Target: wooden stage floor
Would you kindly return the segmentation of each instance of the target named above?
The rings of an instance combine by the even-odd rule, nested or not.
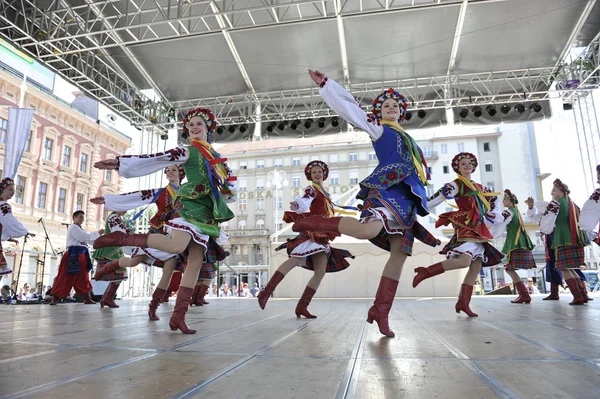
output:
[[[509,304],[510,297],[473,297],[472,307],[481,317],[472,320],[454,313],[455,299],[396,299],[389,322],[397,337],[393,339],[382,338],[375,326],[364,322],[372,299],[316,300],[309,306],[318,319],[296,319],[293,312],[297,300],[272,299],[263,312],[254,299],[209,299],[210,305],[188,311],[188,324],[199,332],[193,336],[170,332],[167,321],[175,302],[159,308],[160,322],[149,322],[146,315],[148,300],[121,300],[119,310],[81,304],[0,306],[0,398],[74,398],[226,398],[431,398],[591,398],[600,396],[600,297],[584,306],[568,306],[571,296],[563,296],[560,301],[544,302],[537,295],[530,306]]]

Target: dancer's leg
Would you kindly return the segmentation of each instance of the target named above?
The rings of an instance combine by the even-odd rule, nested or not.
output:
[[[192,245],[193,241],[189,233],[179,230],[172,230],[171,236],[168,236],[160,234],[150,234],[147,238],[147,246],[153,248],[172,254],[179,254],[184,252],[188,248],[188,244]],[[192,271],[189,273],[193,273],[193,269]],[[192,274],[188,274],[189,277]],[[191,287],[193,287],[192,283]]]
[[[166,260],[163,266],[163,273],[159,282],[153,294],[149,307],[148,316],[151,321],[155,321],[160,320],[156,313],[156,311],[162,300],[163,296],[165,293],[172,275],[179,261],[177,257]]]
[[[303,263],[305,260],[305,258],[297,258],[291,257],[281,264],[277,270],[269,280],[267,284],[263,290],[257,295],[258,299],[259,305],[263,310],[266,305],[268,300],[279,283],[282,281],[286,274],[299,264]]]
[[[185,321],[185,316],[189,307],[193,292],[193,288],[197,281],[204,258],[204,254],[205,248],[191,239],[190,234],[182,233],[188,236],[187,241],[189,244],[187,248],[189,253],[187,267],[183,274],[179,289],[178,288],[177,298],[173,314],[170,320],[169,324],[172,331],[179,329],[185,334],[193,334],[197,331],[189,329]]]

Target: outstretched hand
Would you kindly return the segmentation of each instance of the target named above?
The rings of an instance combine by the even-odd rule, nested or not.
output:
[[[36,236],[37,235],[33,233],[29,233],[29,231],[26,236],[29,237],[31,237],[32,238]]]
[[[299,209],[299,207],[297,203],[297,202],[293,201],[295,202],[290,202],[290,209],[293,211],[295,211]]]
[[[103,196],[99,197],[97,197],[90,199],[90,202],[97,205],[101,205],[105,204],[105,200]]]
[[[318,86],[320,86],[323,81],[326,77],[327,76],[323,73],[317,70],[312,71],[314,70],[309,69],[309,74],[312,79],[316,84]]]
[[[108,159],[106,160],[102,160],[95,163],[94,162],[94,167],[98,169],[105,170],[117,170],[118,168],[118,160],[116,159]]]
[[[525,201],[526,204],[528,205],[529,209],[532,209],[534,204],[534,199],[532,197],[528,197]]]

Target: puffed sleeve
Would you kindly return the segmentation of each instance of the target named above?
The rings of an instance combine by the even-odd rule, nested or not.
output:
[[[541,217],[540,224],[540,232],[544,234],[549,234],[553,232],[555,228],[556,221],[560,208],[560,204],[554,200],[549,203]]]
[[[190,153],[188,147],[178,147],[167,151],[155,154],[135,155],[127,155],[116,157],[119,162],[118,169],[119,175],[128,178],[144,176],[158,171],[172,165],[182,165],[189,159]]]
[[[454,182],[447,183],[435,193],[432,197],[428,199],[427,205],[428,209],[432,209],[444,202],[444,199],[449,200],[454,198],[458,193],[458,185]]]
[[[304,195],[296,200],[295,202],[298,206],[298,208],[295,212],[299,214],[302,213],[308,212],[310,208],[312,202],[316,196],[316,189],[312,186],[307,186],[305,190]]]
[[[0,206],[0,223],[2,226],[2,235],[1,239],[4,241],[13,238],[17,238],[22,237],[28,234],[28,232],[22,223],[18,221],[12,212],[12,208],[7,202],[3,202]]]
[[[143,190],[121,194],[106,194],[103,196],[105,201],[105,208],[110,211],[120,212],[151,204],[156,195],[161,189],[152,189],[148,190]]]

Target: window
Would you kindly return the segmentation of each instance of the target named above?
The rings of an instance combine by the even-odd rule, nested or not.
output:
[[[489,152],[491,151],[490,144],[489,142],[485,142],[484,144],[483,142],[483,146],[484,152]]]
[[[259,190],[263,190],[265,187],[265,179],[263,178],[257,178],[256,181],[256,189]]]
[[[292,179],[292,187],[301,187],[301,181],[302,181],[301,177],[297,176],[294,176]]]
[[[26,178],[22,176],[18,175],[16,181],[16,187],[15,200],[17,204],[23,204],[24,194],[26,182]]]
[[[256,246],[255,244],[255,250],[256,254],[261,254],[263,253],[262,246],[257,244]],[[264,228],[264,221],[260,220],[257,221],[257,227],[259,224],[259,222],[262,222],[262,227],[260,228]]]
[[[312,155],[311,157],[311,161],[318,160],[321,158],[319,155]]]
[[[76,211],[81,210],[83,210],[84,196],[83,194],[79,193],[77,193],[76,202]]]
[[[434,187],[433,185],[429,185],[427,186],[426,187],[427,197],[432,197],[435,193]]]
[[[44,159],[48,160],[52,160],[52,154],[53,144],[53,140],[49,138],[45,138],[44,145],[44,151],[43,149],[44,155]]]
[[[329,162],[331,163],[338,162],[338,154],[330,154],[329,157]]]
[[[239,169],[242,170],[246,170],[247,168],[247,162],[245,161],[240,161],[240,164]]]
[[[7,128],[8,122],[6,119],[0,118],[0,143],[5,143],[6,137]]]
[[[458,152],[464,152],[464,143],[460,142],[458,143],[457,144]]]
[[[485,164],[485,171],[488,172],[492,172],[493,170],[493,166],[491,162],[487,161]]]
[[[431,146],[425,146],[423,149],[424,156],[427,157],[431,157],[432,153],[432,149]]]
[[[369,152],[368,155],[368,160],[377,160],[377,157],[375,152]]]
[[[358,154],[356,153],[350,153],[348,157],[349,162],[354,162],[358,161]]]
[[[112,170],[105,170],[105,181],[110,182],[112,182]]]
[[[265,166],[265,161],[263,160],[257,160],[256,162],[256,166],[257,170],[259,168],[264,168]]]
[[[329,176],[330,181],[330,185],[339,185],[339,176],[338,172],[332,172],[334,173],[330,173],[330,178]]]
[[[238,229],[243,230],[247,229],[246,228],[246,221],[244,220],[240,220],[238,223]]]
[[[283,160],[281,159],[275,159],[274,162],[274,167],[282,167],[283,165]]]
[[[299,158],[293,158],[292,161],[292,166],[300,166],[301,162],[301,159]]]
[[[436,221],[436,220],[433,216],[429,216],[428,220],[430,224],[431,223],[435,223]],[[436,209],[434,208],[435,209],[430,209],[429,211],[431,215],[436,215]]]
[[[281,197],[277,197],[279,198],[274,199],[274,202],[276,209],[280,210],[283,209],[283,198]]]
[[[63,154],[62,158],[61,165],[66,167],[70,167],[71,155],[72,150],[71,147],[67,146],[64,146],[63,149]]]
[[[220,224],[221,229],[227,231],[229,230],[229,223],[227,222],[225,222]]]
[[[487,182],[487,188],[493,192],[495,191],[495,184],[492,180],[492,182]]]
[[[38,196],[37,207],[41,209],[45,209],[46,203],[47,187],[47,183],[40,183],[39,186]]]
[[[242,199],[238,200],[238,211],[243,212],[245,212],[247,209],[247,200],[245,199]]]
[[[350,171],[349,174],[349,184],[358,184],[359,177],[358,176],[358,171]]]
[[[79,171],[82,173],[87,173],[88,167],[88,155],[84,153],[82,153],[80,159],[80,166]]]
[[[275,223],[276,232],[277,231],[278,231],[282,229],[283,227],[283,226],[282,222],[277,222],[279,223]]]
[[[447,154],[447,144],[441,144],[441,148],[440,150],[442,154]]]
[[[257,211],[266,209],[265,208],[265,199],[263,198],[257,198],[256,201],[256,209]]]
[[[60,188],[59,191],[58,208],[58,212],[61,213],[65,213],[66,192],[66,189],[62,188]]]
[[[238,245],[234,245],[232,248],[232,251],[234,255],[239,255],[239,247]]]
[[[449,165],[443,165],[443,172],[444,174],[448,174],[449,172]]]
[[[238,180],[238,185],[237,187],[238,191],[247,191],[247,180],[245,179],[242,179]]]
[[[26,144],[25,151],[30,152],[31,152],[31,144],[32,138],[34,134],[33,128],[30,132],[27,143]]]

